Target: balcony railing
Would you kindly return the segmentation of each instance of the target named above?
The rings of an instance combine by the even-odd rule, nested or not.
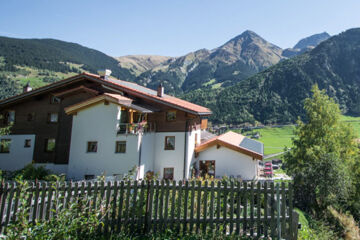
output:
[[[156,127],[155,123],[119,123],[117,129],[117,134],[134,134],[150,132],[154,132],[156,128]]]

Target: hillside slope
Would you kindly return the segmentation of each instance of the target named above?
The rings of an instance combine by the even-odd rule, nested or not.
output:
[[[214,89],[233,85],[242,80],[277,63],[283,58],[281,55],[282,49],[268,42],[252,31],[245,31],[245,32],[229,41],[223,45],[212,50],[202,49],[177,58],[165,64],[156,67],[139,75],[136,80],[139,83],[151,88],[156,88],[161,81],[169,93],[176,94],[181,94],[188,91],[201,88],[204,89]]]
[[[51,39],[20,39],[4,37],[0,37],[0,88],[7,88],[12,85],[13,91],[9,91],[1,92],[1,98],[7,97],[13,94],[18,93],[21,86],[25,81],[30,81],[33,86],[36,87],[79,73],[81,71],[86,71],[95,73],[100,69],[108,68],[112,70],[114,76],[121,79],[130,80],[134,80],[135,76],[127,69],[119,67],[117,60],[99,51],[81,46],[82,45]]]
[[[174,59],[176,58],[172,57],[154,55],[126,55],[128,56],[116,57],[116,59],[119,63],[119,65],[123,68],[127,68],[137,76],[144,72],[157,67],[163,64],[165,64]]]
[[[197,102],[205,105],[211,108],[214,113],[213,120],[217,122],[238,123],[259,121],[265,123],[276,123],[294,122],[298,116],[304,117],[303,103],[304,99],[310,96],[310,89],[313,84],[317,84],[339,103],[343,113],[356,115],[360,115],[360,28],[348,30],[321,43],[311,51],[293,58],[283,61],[248,79],[242,81],[231,87],[215,91],[193,91],[184,96],[188,100]]]

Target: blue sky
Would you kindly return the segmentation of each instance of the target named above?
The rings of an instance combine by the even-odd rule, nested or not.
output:
[[[300,39],[315,33],[326,31],[332,35],[337,34],[349,28],[360,27],[359,0],[251,0],[156,0],[70,0],[2,0],[0,4],[0,35],[5,36],[23,38],[53,38],[73,42],[102,51],[111,56],[120,56],[130,54],[151,54],[173,56],[179,56],[201,48],[211,49],[217,47],[248,29],[254,31],[267,40],[283,48],[291,47]]]

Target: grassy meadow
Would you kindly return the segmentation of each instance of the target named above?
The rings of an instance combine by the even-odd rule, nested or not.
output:
[[[251,131],[242,134],[254,133],[259,132],[261,137],[257,140],[264,143],[264,154],[267,155],[283,152],[285,147],[291,148],[292,144],[291,138],[294,137],[293,131],[296,126],[291,126],[277,127],[267,127],[260,129],[255,129]],[[352,126],[359,138],[360,136],[360,117],[342,116],[341,120],[348,123]],[[241,129],[236,132],[241,132]],[[274,157],[277,158],[279,157]]]

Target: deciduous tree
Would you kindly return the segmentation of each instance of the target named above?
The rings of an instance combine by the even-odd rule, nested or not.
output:
[[[339,206],[345,206],[354,191],[352,168],[358,157],[358,150],[354,132],[350,125],[340,120],[341,114],[338,104],[323,91],[319,90],[318,85],[312,87],[312,97],[305,100],[304,106],[307,118],[305,122],[298,120],[298,124],[295,130],[295,137],[293,140],[293,148],[285,156],[288,172],[294,179],[295,195],[299,206],[306,210],[315,210],[319,213],[323,209],[330,205]]]

